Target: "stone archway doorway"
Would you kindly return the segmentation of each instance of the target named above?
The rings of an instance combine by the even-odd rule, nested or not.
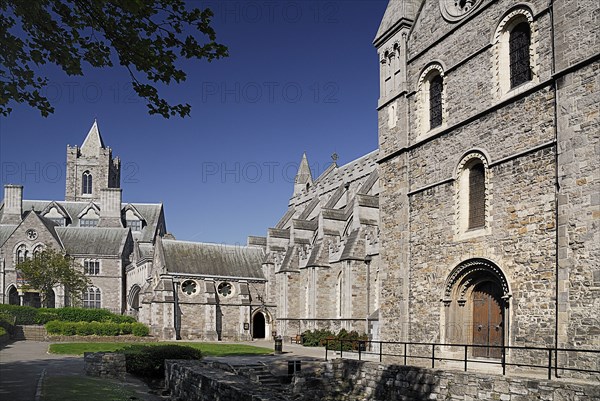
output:
[[[260,339],[264,339],[266,336],[266,321],[265,316],[263,312],[257,312],[254,316],[252,322],[252,338]]]
[[[511,296],[509,286],[505,276],[499,267],[490,261],[483,259],[471,259],[462,263],[453,270],[447,280],[444,293],[442,318],[443,342],[449,344],[469,344],[477,346],[470,347],[469,352],[472,357],[489,358],[502,358],[502,349],[509,332],[508,322],[509,302]]]
[[[11,286],[8,292],[8,296],[9,304],[12,305],[20,305],[20,301],[18,291],[16,287],[15,286]]]

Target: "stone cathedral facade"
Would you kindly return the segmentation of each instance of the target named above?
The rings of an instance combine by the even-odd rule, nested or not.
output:
[[[385,340],[598,349],[600,345],[600,116],[599,36],[598,23],[599,3],[594,1],[428,0],[391,0],[375,39],[381,67],[381,95],[379,101],[379,154],[382,279],[380,318],[381,335]],[[500,357],[497,349],[483,347],[472,350],[473,356]],[[596,365],[593,357],[586,366]]]
[[[84,298],[84,306],[106,308],[135,315],[159,337],[214,340],[268,338],[274,333],[290,337],[309,329],[352,330],[368,333],[374,340],[483,345],[471,351],[474,357],[499,358],[498,350],[487,345],[522,345],[592,349],[600,349],[600,99],[598,2],[589,0],[519,1],[507,0],[390,0],[374,41],[381,69],[378,108],[379,148],[341,167],[335,161],[319,176],[314,178],[306,154],[301,160],[286,214],[262,237],[249,237],[247,246],[238,247],[179,241],[167,232],[162,204],[122,203],[119,161],[105,145],[95,123],[81,147],[68,147],[65,201],[23,201],[22,186],[7,185],[0,211],[0,295],[3,303],[37,304],[36,292],[25,288],[14,266],[46,245],[70,254],[94,283]],[[56,307],[68,302],[67,293],[56,287]],[[581,366],[593,366],[594,360],[581,360]]]

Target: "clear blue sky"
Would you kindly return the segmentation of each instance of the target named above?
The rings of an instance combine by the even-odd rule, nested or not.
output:
[[[293,178],[302,154],[306,152],[314,175],[318,175],[330,164],[332,152],[339,155],[338,165],[344,164],[377,148],[378,58],[372,43],[388,0],[290,1],[213,1],[191,3],[197,6],[208,5],[215,11],[214,24],[220,42],[229,46],[230,57],[210,63],[200,61],[185,64],[189,79],[183,84],[166,87],[162,94],[172,101],[187,102],[192,105],[191,117],[166,119],[148,115],[145,104],[133,95],[126,70],[119,68],[87,71],[85,77],[68,77],[48,67],[48,76],[51,80],[47,93],[57,111],[46,119],[36,111],[21,105],[7,118],[0,117],[0,184],[23,184],[25,199],[64,199],[66,145],[81,144],[95,117],[106,143],[122,161],[122,185],[124,202],[164,202],[168,231],[179,239],[223,243],[245,243],[247,235],[266,235],[267,228],[275,225],[286,209],[293,190]]]

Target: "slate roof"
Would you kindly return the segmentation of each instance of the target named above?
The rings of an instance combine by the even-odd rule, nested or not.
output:
[[[2,246],[15,230],[18,226],[19,225],[0,225],[0,246]]]
[[[263,250],[259,247],[250,247],[218,244],[200,243],[163,239],[162,243],[167,271],[182,274],[194,274],[220,277],[234,277],[265,280],[261,267],[264,256]]]
[[[68,227],[56,227],[55,229],[61,240],[67,252],[71,255],[87,255],[116,256],[120,255],[130,230],[123,228],[90,228]]]

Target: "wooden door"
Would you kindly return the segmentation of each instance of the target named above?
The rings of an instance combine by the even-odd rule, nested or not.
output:
[[[501,305],[501,292],[496,284],[490,282],[483,282],[475,287],[473,294],[473,344],[478,345],[484,345],[503,346],[503,313]],[[502,354],[501,348],[478,347],[473,347],[473,356],[478,357],[500,358]]]

